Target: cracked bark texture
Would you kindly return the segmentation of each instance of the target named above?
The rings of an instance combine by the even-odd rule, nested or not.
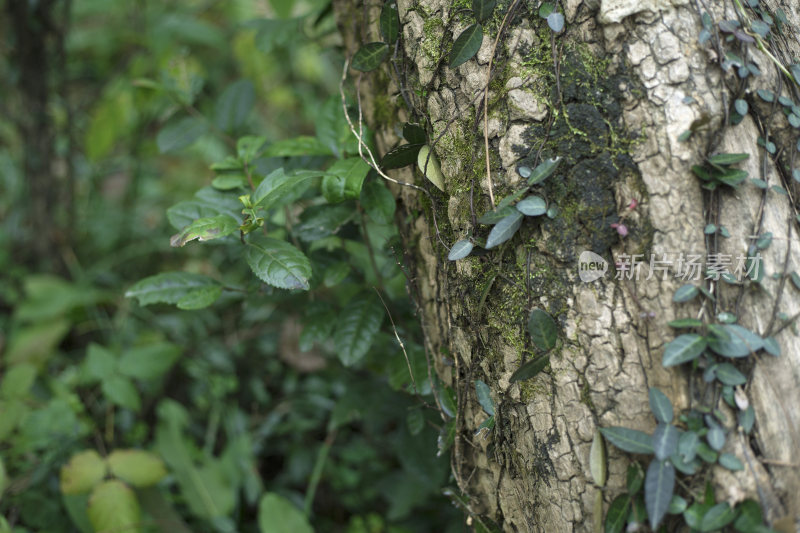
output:
[[[733,74],[721,71],[714,46],[697,42],[702,25],[695,2],[676,0],[566,0],[562,5],[568,25],[564,34],[554,38],[559,75],[556,81],[550,31],[537,15],[538,3],[520,3],[508,20],[495,51],[492,45],[511,2],[499,2],[477,56],[453,71],[445,65],[453,40],[472,20],[447,0],[397,0],[403,32],[392,65],[367,75],[351,72],[351,81],[360,85],[365,120],[374,130],[379,154],[397,144],[399,127],[406,120],[422,122],[440,160],[447,190],[443,195],[410,168],[391,172],[397,178],[430,189],[431,199],[410,188],[392,186],[402,208],[398,220],[411,273],[410,294],[416,300],[436,375],[456,391],[458,410],[452,465],[458,487],[469,498],[470,513],[492,519],[506,531],[589,531],[595,528],[613,498],[625,490],[625,473],[631,457],[608,445],[608,479],[599,511],[589,465],[590,447],[596,428],[620,425],[652,432],[656,425],[647,401],[648,387],[657,386],[669,396],[678,412],[696,404],[702,384],[684,368],[665,369],[661,364],[664,347],[677,333],[666,324],[674,318],[703,317],[713,322],[717,311],[733,311],[741,324],[763,335],[783,323],[771,324],[774,311],[791,316],[800,311],[797,289],[770,275],[800,269],[800,248],[795,199],[800,190],[785,170],[794,163],[797,138],[783,115],[753,95],[761,87],[797,99],[768,58],[751,46],[748,57],[762,72],[744,95],[732,93]],[[745,471],[733,473],[717,468],[685,482],[701,493],[706,479],[714,480],[718,501],[759,500],[770,524],[781,531],[794,531],[800,517],[800,340],[788,326],[776,334],[783,356],[751,358],[739,366],[749,376],[744,392],[756,411],[756,427],[749,438],[735,427],[735,413],[719,403],[731,422],[725,450],[741,459]],[[614,268],[598,282],[581,283],[576,262],[582,250],[593,250],[613,264],[626,254],[675,260],[679,253],[746,255],[754,234],[773,233],[773,243],[763,254],[767,274],[760,290],[712,283],[717,305],[673,304],[671,295],[686,281],[656,272],[649,280],[646,264],[638,279],[614,280]],[[521,186],[518,166],[556,155],[566,160],[544,185],[544,196],[561,211],[554,219],[527,219],[513,241],[483,255],[448,263],[447,248],[478,226],[477,237],[488,233],[474,219],[490,209],[483,146],[483,92],[493,51],[494,68],[489,86],[488,136],[494,196],[499,199]],[[746,152],[753,155],[743,166],[753,176],[788,189],[788,196],[746,184],[714,194],[704,192],[689,168],[716,152]],[[545,309],[560,323],[561,342],[550,358],[550,368],[528,381],[509,383],[510,375],[534,352],[524,326],[531,308]],[[339,0],[333,3],[349,54],[362,43],[379,40],[376,3],[363,6]],[[771,0],[766,7],[785,10],[790,28],[775,44],[775,54],[789,61],[800,56],[800,8],[788,0]],[[473,383],[478,378],[489,384],[498,411],[495,431],[486,438],[474,434],[485,416],[476,400]],[[739,126],[720,128],[734,98],[747,98],[752,111]],[[756,143],[767,132],[778,147],[778,166]],[[709,7],[715,20],[737,18],[730,1]],[[709,221],[729,228],[730,239],[703,235]],[[624,220],[630,234],[622,240],[609,225]],[[697,129],[689,142],[678,142],[681,132]],[[633,197],[640,203],[634,211],[626,208]]]

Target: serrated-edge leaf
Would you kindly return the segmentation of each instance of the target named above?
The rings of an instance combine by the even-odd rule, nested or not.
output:
[[[176,247],[182,247],[189,242],[196,239],[200,242],[221,238],[226,236],[238,230],[240,225],[238,221],[229,215],[223,214],[214,217],[202,218],[196,220],[170,239],[171,246]]]
[[[476,55],[481,46],[483,35],[482,25],[479,22],[470,26],[461,33],[456,39],[452,48],[449,65],[451,69],[455,69]]]
[[[604,437],[612,444],[618,448],[629,453],[646,454],[653,454],[652,437],[646,433],[641,431],[623,427],[615,426],[616,427],[601,428],[600,430]]]
[[[268,284],[280,288],[309,290],[309,280],[312,274],[311,264],[308,258],[299,250],[287,242],[269,238],[263,238],[255,242],[248,243],[245,253],[245,258],[253,273],[260,279]]]
[[[219,285],[216,281],[204,275],[184,272],[167,272],[145,278],[134,284],[124,295],[128,298],[136,298],[141,306],[157,303],[177,304],[180,299],[193,290],[205,287]]]
[[[283,168],[278,168],[262,179],[256,188],[252,196],[252,202],[254,206],[259,206],[265,209],[269,209],[287,201],[286,198],[291,197],[293,192],[297,191],[298,188],[306,185],[309,180],[325,175],[324,171],[302,170],[286,173]]]
[[[656,530],[667,511],[673,495],[675,479],[675,470],[672,464],[668,461],[653,460],[650,464],[648,468],[645,480],[645,502],[652,530]]]
[[[448,260],[452,261],[456,261],[464,258],[468,256],[471,252],[474,246],[472,242],[468,239],[464,239],[457,242],[452,246],[448,255]]]
[[[383,42],[372,42],[364,45],[354,54],[351,63],[353,69],[363,72],[368,72],[378,68],[383,61],[387,56],[390,50],[389,45]]]
[[[658,421],[665,424],[671,423],[673,418],[673,407],[668,397],[656,387],[651,387],[649,390],[649,402],[651,410]]]
[[[481,380],[475,380],[476,395],[479,403],[486,413],[492,417],[495,413],[494,403],[491,397],[491,392],[487,384]]]
[[[546,352],[552,349],[556,345],[558,337],[558,327],[555,321],[550,314],[540,309],[533,309],[530,313],[528,321],[528,331],[531,337],[533,344],[539,349]]]
[[[322,192],[328,202],[335,203],[350,199],[356,199],[360,198],[361,190],[365,179],[370,169],[369,165],[359,157],[352,157],[334,162],[327,170],[326,174],[322,182]]]
[[[383,306],[370,295],[357,296],[350,301],[340,314],[333,337],[335,349],[340,360],[345,366],[351,366],[362,359],[369,349],[380,327],[384,313]]]
[[[666,345],[662,361],[663,366],[668,367],[678,365],[692,360],[699,356],[706,348],[708,344],[706,338],[696,334],[683,334]]]
[[[221,296],[223,288],[218,285],[199,288],[190,291],[179,300],[176,305],[179,309],[188,310],[195,310],[205,308],[211,305]]]
[[[516,210],[498,222],[492,229],[488,236],[485,248],[490,249],[495,247],[511,239],[521,226],[523,215]]]

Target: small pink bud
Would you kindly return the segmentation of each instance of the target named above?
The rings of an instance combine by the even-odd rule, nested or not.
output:
[[[631,200],[627,207],[631,210],[635,209],[638,205],[638,202],[636,198],[635,198]]]
[[[616,228],[617,231],[619,235],[623,237],[627,236],[628,232],[628,228],[623,224],[618,224]]]

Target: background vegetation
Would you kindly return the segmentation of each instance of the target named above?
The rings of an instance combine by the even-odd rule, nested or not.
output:
[[[431,391],[421,337],[405,287],[401,247],[393,225],[394,201],[380,180],[365,169],[330,170],[361,162],[343,116],[339,85],[343,60],[330,4],[314,0],[131,2],[113,4],[99,0],[4,1],[0,55],[0,267],[5,274],[0,281],[0,532],[183,531],[436,531],[461,530],[459,512],[441,493],[448,477],[447,440]],[[309,275],[278,272],[293,290],[277,287],[268,264],[259,271],[247,252],[279,241],[308,260]],[[305,176],[302,186],[264,192],[267,204],[249,214],[240,196],[255,195],[267,176]],[[237,221],[231,232],[179,233],[193,219],[224,216]]]

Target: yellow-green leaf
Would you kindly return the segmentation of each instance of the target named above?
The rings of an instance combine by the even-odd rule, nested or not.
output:
[[[139,504],[135,494],[126,484],[117,480],[108,480],[96,486],[90,497],[88,505],[88,513],[89,519],[96,533],[138,533],[142,530],[139,526],[141,519],[141,514]]]
[[[60,484],[62,493],[67,494],[76,494],[86,492],[90,490],[105,477],[107,470],[106,464],[97,452],[93,450],[85,450],[72,456],[68,463],[61,468],[60,475]]]
[[[445,191],[444,182],[444,177],[442,173],[438,159],[435,154],[431,151],[429,146],[425,144],[419,151],[417,158],[417,162],[420,169],[427,178],[439,189],[444,192]]]
[[[107,462],[112,474],[136,487],[146,487],[155,484],[163,478],[167,473],[164,463],[156,454],[141,450],[117,450],[108,455]]]

